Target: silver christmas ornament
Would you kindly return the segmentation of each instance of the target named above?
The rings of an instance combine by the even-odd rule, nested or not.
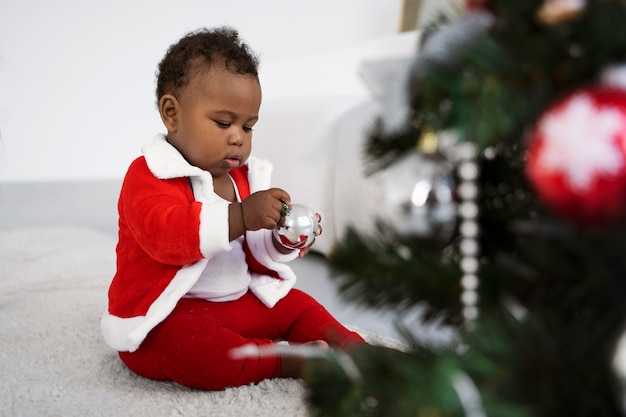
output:
[[[379,177],[379,189],[378,204],[381,218],[389,223],[402,235],[409,236],[432,237],[444,238],[452,233],[457,220],[457,209],[455,199],[455,186],[451,164],[445,160],[413,152],[404,157],[381,173]]]
[[[272,231],[277,240],[285,247],[293,249],[301,249],[313,243],[318,229],[318,221],[316,213],[310,208],[301,204],[292,204],[285,212],[284,223]]]

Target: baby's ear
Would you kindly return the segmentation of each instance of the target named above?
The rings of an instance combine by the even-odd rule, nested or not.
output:
[[[164,94],[159,101],[159,110],[161,118],[164,124],[168,131],[175,131],[177,127],[178,114],[180,105],[177,99],[173,95],[169,94]]]

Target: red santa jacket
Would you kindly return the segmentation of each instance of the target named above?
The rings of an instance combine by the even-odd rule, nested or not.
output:
[[[152,144],[143,149],[144,156],[137,158],[130,166],[124,180],[118,201],[119,221],[119,238],[117,246],[117,270],[109,289],[109,306],[101,321],[102,332],[108,345],[119,351],[135,351],[149,332],[169,315],[179,301],[194,285],[212,257],[231,248],[228,233],[228,203],[215,194],[210,173],[189,164],[176,149],[169,144],[162,135],[158,135]],[[295,282],[295,274],[285,263],[297,257],[297,252],[285,255],[276,250],[271,241],[271,231],[263,229],[256,231],[246,231],[245,246],[251,277],[249,288],[260,300],[270,307],[287,294]],[[272,166],[265,160],[250,157],[243,169],[233,173],[239,193],[243,199],[247,193],[269,188]]]

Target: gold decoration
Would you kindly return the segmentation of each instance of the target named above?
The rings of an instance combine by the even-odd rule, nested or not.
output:
[[[426,130],[420,137],[417,144],[418,151],[425,154],[432,154],[437,152],[439,143],[438,135],[434,132],[430,130]]]

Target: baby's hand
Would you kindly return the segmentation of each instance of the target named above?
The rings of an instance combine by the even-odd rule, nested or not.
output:
[[[281,189],[277,188],[272,188],[268,190],[255,192],[241,202],[243,224],[246,230],[273,229],[277,227],[281,220],[281,215],[284,204],[290,204],[290,197],[288,193]]]
[[[322,228],[321,224],[322,220],[322,217],[320,213],[316,212],[315,214],[318,222],[318,226],[317,230],[315,234],[316,237],[321,235],[322,233]],[[308,253],[309,253],[311,248],[315,242],[315,238],[312,243],[307,246],[301,249],[298,255],[298,257],[302,258],[303,257]]]

